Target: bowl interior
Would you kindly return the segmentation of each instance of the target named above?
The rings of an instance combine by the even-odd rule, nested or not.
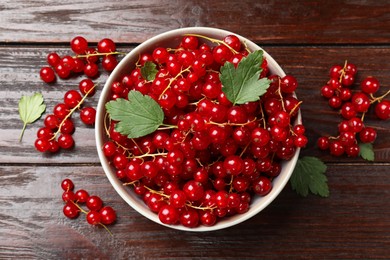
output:
[[[142,215],[157,223],[163,225],[159,220],[157,215],[149,210],[140,197],[133,192],[129,187],[123,185],[121,181],[117,179],[114,169],[110,166],[109,162],[102,152],[101,148],[107,139],[104,127],[105,113],[106,115],[105,104],[109,100],[110,92],[110,86],[122,76],[129,73],[134,67],[138,59],[140,54],[147,52],[151,53],[156,47],[167,47],[174,48],[179,44],[184,34],[199,34],[213,38],[220,39],[232,33],[241,39],[251,51],[263,49],[251,41],[241,36],[231,32],[219,29],[203,27],[190,27],[169,31],[151,38],[138,46],[123,58],[109,77],[102,91],[97,108],[96,127],[95,125],[97,149],[99,157],[104,171],[112,185],[121,197],[132,207]],[[229,227],[235,225],[248,219],[255,215],[271,203],[284,187],[288,181],[293,171],[299,155],[299,150],[298,148],[294,156],[291,160],[282,162],[282,170],[279,176],[273,180],[273,187],[270,193],[266,197],[254,196],[248,212],[219,220],[215,225],[210,227],[202,226],[195,228],[188,228],[181,225],[165,225],[171,228],[189,231],[211,231]],[[282,77],[286,74],[273,58],[268,53],[263,50],[268,63],[271,74],[276,74]],[[301,122],[301,116],[299,112],[296,122]]]

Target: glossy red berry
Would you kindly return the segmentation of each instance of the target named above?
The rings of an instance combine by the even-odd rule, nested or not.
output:
[[[366,93],[367,94],[373,94],[377,92],[379,90],[380,86],[378,79],[377,79],[374,77],[366,77],[361,83],[361,87],[362,91]]]
[[[65,179],[61,182],[61,188],[65,191],[73,191],[74,187],[74,185],[73,181],[67,178]]]
[[[101,208],[99,212],[100,216],[101,223],[105,225],[109,225],[114,223],[115,222],[117,218],[115,210],[111,207],[110,206],[106,206],[102,208]]]
[[[82,122],[88,125],[93,125],[95,122],[96,112],[95,108],[91,107],[85,107],[81,109],[80,114],[80,118]]]
[[[171,205],[166,204],[164,205],[163,205],[159,211],[158,216],[160,221],[165,224],[170,225],[172,225],[178,222],[180,216],[179,212],[176,208]]]
[[[100,197],[93,195],[91,196],[89,196],[86,201],[86,205],[90,210],[99,211],[103,206],[103,202]]]
[[[86,216],[86,218],[87,222],[91,225],[97,225],[101,223],[101,216],[99,212],[95,211],[89,211]]]
[[[77,36],[73,38],[70,43],[71,47],[72,50],[77,54],[85,54],[86,51],[88,47],[88,43],[86,39],[84,37],[80,36]]]
[[[272,184],[270,180],[267,177],[261,176],[255,180],[254,181],[252,185],[253,185],[253,189],[255,193],[261,196],[265,196],[266,195],[270,192],[272,188]]]
[[[108,38],[104,38],[98,42],[97,48],[99,53],[106,53],[115,52],[116,50],[116,46],[114,42],[114,41]]]
[[[80,212],[79,208],[72,202],[67,202],[64,206],[63,208],[63,212],[66,217],[73,219],[78,217]]]
[[[40,76],[43,81],[47,83],[51,83],[55,81],[56,79],[55,73],[53,69],[50,67],[42,67],[40,71]]]
[[[390,117],[390,101],[388,100],[383,100],[379,102],[375,105],[375,113],[377,117],[383,120],[388,120]]]

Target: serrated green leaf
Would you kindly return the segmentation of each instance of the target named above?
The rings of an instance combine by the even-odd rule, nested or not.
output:
[[[375,159],[375,155],[373,149],[373,145],[370,143],[359,143],[359,155],[364,159],[370,161],[374,161]]]
[[[327,183],[327,178],[324,173],[326,172],[327,167],[322,161],[315,157],[306,156],[299,159],[294,170],[292,175],[290,181],[292,187],[296,192],[302,196],[306,197],[308,195],[309,191],[314,194],[324,197],[329,197],[329,189]]]
[[[140,69],[142,77],[146,80],[149,81],[153,81],[155,78],[158,71],[156,68],[156,64],[150,61],[146,61],[144,65]]]
[[[157,102],[147,95],[144,95],[138,91],[131,90],[128,95],[128,100],[121,98],[106,103],[106,109],[111,119],[117,121],[116,130],[129,138],[136,138],[144,136],[153,132],[163,123],[164,114]]]
[[[20,118],[23,122],[23,126],[22,131],[19,138],[19,141],[21,141],[23,137],[24,132],[28,124],[30,124],[34,122],[41,117],[46,108],[46,106],[44,103],[43,97],[41,93],[35,93],[30,96],[22,96],[20,100],[19,101],[18,106]]]
[[[267,90],[271,82],[266,78],[258,79],[262,70],[261,66],[263,59],[263,50],[257,50],[242,59],[238,64],[237,69],[231,62],[227,62],[220,68],[220,79],[223,86],[222,90],[230,101],[234,104],[241,104],[258,100]]]

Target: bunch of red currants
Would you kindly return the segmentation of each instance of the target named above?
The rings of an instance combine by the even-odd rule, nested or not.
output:
[[[390,118],[390,101],[383,98],[390,94],[390,90],[378,97],[373,96],[380,88],[380,82],[374,77],[368,76],[360,83],[360,90],[352,92],[351,87],[355,81],[355,77],[357,72],[357,68],[354,64],[346,62],[344,66],[338,65],[332,66],[330,70],[330,80],[321,89],[321,95],[328,99],[330,108],[340,109],[340,113],[344,120],[338,126],[339,135],[335,137],[331,136],[323,136],[318,139],[317,144],[320,149],[325,150],[329,150],[330,154],[336,156],[340,156],[344,154],[351,157],[355,157],[359,155],[360,150],[359,143],[373,143],[377,136],[376,130],[369,126],[364,125],[364,119],[370,108],[373,107],[374,113],[379,119],[386,120]]]

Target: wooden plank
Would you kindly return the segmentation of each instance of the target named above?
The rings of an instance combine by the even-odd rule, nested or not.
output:
[[[22,142],[17,142],[22,126],[17,109],[19,100],[22,94],[30,94],[37,91],[43,93],[47,107],[47,113],[51,113],[54,105],[62,101],[64,93],[68,90],[78,88],[78,83],[83,77],[78,77],[67,80],[60,80],[52,86],[48,86],[39,79],[39,68],[45,64],[46,55],[50,52],[56,50],[62,55],[69,53],[69,49],[62,47],[0,47],[0,104],[0,122],[2,126],[0,130],[0,163],[56,163],[60,161],[64,163],[99,163],[97,155],[94,138],[94,131],[93,127],[87,127],[77,120],[78,114],[74,115],[76,127],[75,137],[76,141],[76,147],[73,151],[63,152],[59,155],[41,155],[34,150],[33,144],[37,130],[43,125],[43,119],[28,127]],[[302,107],[303,119],[308,131],[309,143],[302,153],[306,155],[315,155],[327,161],[344,162],[357,161],[346,157],[334,158],[325,153],[318,150],[315,143],[320,135],[337,135],[337,124],[342,120],[337,111],[330,109],[327,105],[327,101],[321,97],[319,93],[322,86],[328,79],[328,69],[335,64],[343,64],[345,60],[355,63],[359,70],[356,83],[353,87],[354,91],[358,89],[359,82],[366,76],[373,75],[379,79],[382,87],[379,93],[384,93],[389,90],[390,82],[390,65],[385,57],[389,57],[390,49],[383,47],[372,48],[354,47],[275,47],[265,46],[264,48],[277,60],[287,73],[296,76],[299,82],[297,93],[298,97],[303,101]],[[390,121],[378,121],[374,116],[368,115],[365,120],[367,125],[374,127],[378,133],[378,140],[375,144],[376,162],[390,162]],[[101,77],[96,80],[98,84],[98,93],[86,102],[96,106],[100,91],[108,75],[104,73]],[[124,45],[121,50],[130,51],[132,47]]]
[[[388,44],[390,33],[388,29],[390,22],[390,6],[386,0],[376,1],[298,1],[293,5],[288,1],[283,0],[273,1],[201,1],[197,0],[187,1],[152,0],[148,1],[133,1],[119,0],[112,2],[98,2],[91,0],[81,1],[63,1],[59,0],[45,1],[8,1],[0,3],[0,42],[68,42],[76,35],[83,35],[92,42],[96,42],[105,37],[112,37],[116,42],[131,43],[141,42],[153,36],[171,29],[194,26],[204,26],[222,28],[245,36],[255,41],[270,44]]]
[[[0,181],[2,185],[0,192],[0,258],[14,257],[19,258],[116,258],[150,259],[195,258],[207,257],[222,258],[265,258],[269,259],[292,258],[308,259],[319,258],[367,258],[380,259],[389,257],[390,222],[387,217],[390,213],[390,184],[388,180],[389,165],[363,165],[356,167],[346,164],[330,164],[327,172],[331,194],[329,198],[323,198],[312,196],[301,198],[287,186],[276,200],[262,212],[245,222],[229,229],[206,233],[181,232],[163,227],[144,218],[121,200],[109,183],[100,167],[87,165],[50,167],[51,166],[0,166]],[[113,238],[104,229],[90,226],[82,216],[75,220],[70,220],[63,216],[60,183],[63,178],[72,178],[77,189],[84,189],[101,197],[106,204],[115,208],[118,216],[117,224],[110,226]]]

